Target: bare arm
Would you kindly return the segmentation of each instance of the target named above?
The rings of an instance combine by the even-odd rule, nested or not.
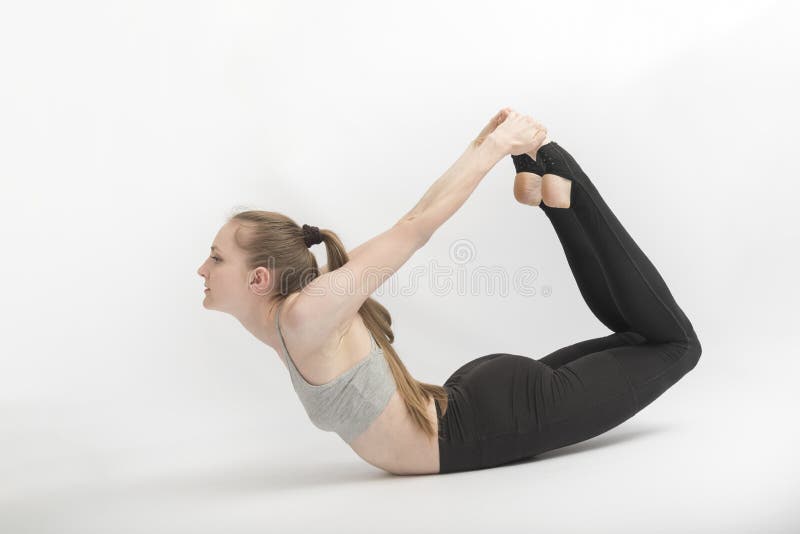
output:
[[[366,246],[367,242],[360,245],[352,250],[347,252],[348,258],[352,259],[358,256],[360,251]],[[327,263],[319,267],[320,274],[324,274],[329,272]]]
[[[442,225],[463,205],[485,176],[508,152],[494,137],[489,136],[478,145],[474,140],[465,151],[427,191],[420,201],[402,218],[415,224],[422,237],[422,242],[426,243],[437,229]]]
[[[402,217],[402,220],[414,221],[422,237],[422,243],[426,243],[434,232],[462,206],[483,178],[506,153],[494,138],[490,137],[478,145],[473,141],[458,159],[429,189],[415,207]],[[355,259],[367,243],[363,243],[347,253],[350,259]],[[329,272],[326,264],[320,267],[320,274]]]
[[[506,155],[536,150],[546,136],[546,129],[530,117],[521,115],[508,108],[504,108],[494,116],[478,135],[468,146],[464,152],[426,192],[417,204],[397,222],[416,230],[420,241],[420,247],[424,245],[438,228],[446,222],[465,202],[488,172]],[[369,242],[366,242],[347,254],[351,260],[356,258]],[[326,265],[320,270],[323,274],[328,272]]]

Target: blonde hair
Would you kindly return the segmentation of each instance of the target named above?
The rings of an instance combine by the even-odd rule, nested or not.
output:
[[[234,233],[234,240],[245,253],[248,270],[261,266],[275,270],[275,279],[279,280],[276,304],[280,303],[291,294],[300,290],[320,274],[315,256],[305,244],[303,229],[292,219],[280,213],[260,210],[247,210],[234,214],[229,220],[242,223]],[[386,308],[370,296],[357,311],[383,351],[396,383],[398,391],[404,402],[413,421],[428,437],[435,437],[437,429],[427,416],[427,404],[432,397],[438,402],[442,416],[446,412],[448,404],[447,391],[441,386],[417,381],[410,374],[392,346],[394,336],[391,326],[391,317]],[[329,272],[337,269],[349,261],[345,247],[335,233],[327,229],[319,229],[326,248]],[[242,240],[238,235],[243,226],[247,231]]]

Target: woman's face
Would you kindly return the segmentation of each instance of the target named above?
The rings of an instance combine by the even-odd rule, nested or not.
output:
[[[212,243],[209,256],[197,270],[198,274],[204,279],[205,288],[205,297],[203,303],[205,308],[234,313],[252,296],[248,288],[247,273],[242,252],[238,248],[234,242],[233,235],[237,227],[236,223],[227,223],[220,230]]]

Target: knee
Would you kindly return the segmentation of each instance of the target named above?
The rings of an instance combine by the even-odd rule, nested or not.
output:
[[[687,351],[684,357],[687,363],[687,372],[695,368],[699,361],[702,350],[702,346],[696,334],[692,330],[692,335],[688,339],[688,344]]]

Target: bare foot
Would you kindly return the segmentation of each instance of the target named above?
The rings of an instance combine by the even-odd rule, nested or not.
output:
[[[542,193],[542,176],[529,172],[521,172],[516,174],[514,185],[514,196],[517,201],[523,204],[534,206],[538,206],[543,200]]]
[[[541,189],[542,199],[545,204],[550,207],[561,208],[570,208],[570,203],[571,187],[572,181],[557,175],[548,173],[543,176],[541,182]]]
[[[523,204],[534,206],[538,206],[543,200],[543,177],[537,174],[530,172],[521,172],[516,174],[514,186],[514,196],[517,201]],[[535,151],[525,153],[535,160],[538,152],[538,147]],[[540,147],[552,141],[547,133],[545,139]]]

